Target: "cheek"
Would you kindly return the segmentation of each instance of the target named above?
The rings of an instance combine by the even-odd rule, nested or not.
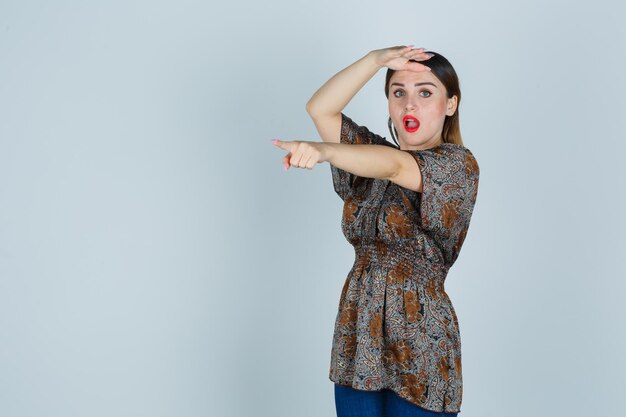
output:
[[[428,117],[430,123],[438,123],[440,119],[444,119],[446,115],[446,102],[441,102],[443,103],[438,103],[432,106],[425,111],[424,115]]]
[[[439,114],[445,116],[445,113],[447,109],[447,102],[448,101],[444,100],[440,102],[438,108]]]
[[[398,126],[398,122],[399,123],[401,124],[402,120],[401,121],[402,115],[402,109],[400,108],[396,105],[390,104],[388,107],[388,113],[391,118],[394,125]]]

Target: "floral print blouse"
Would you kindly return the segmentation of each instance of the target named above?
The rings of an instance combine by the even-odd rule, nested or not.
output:
[[[369,391],[390,389],[406,400],[430,411],[449,413],[460,412],[462,392],[461,341],[457,316],[444,287],[447,272],[457,258],[466,235],[477,196],[479,167],[472,153],[462,145],[444,143],[428,150],[402,150],[414,156],[423,177],[423,193],[414,192],[390,181],[357,176],[331,165],[333,187],[344,203],[341,225],[343,234],[355,249],[355,261],[343,285],[334,329],[329,378],[335,383]],[[358,125],[342,113],[340,143],[357,144],[375,144],[399,148],[381,137]]]

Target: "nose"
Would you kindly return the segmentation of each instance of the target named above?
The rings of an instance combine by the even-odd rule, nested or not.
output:
[[[406,106],[405,106],[407,110],[413,110],[417,108],[417,97],[414,95],[410,95],[412,96],[407,97],[406,104]]]

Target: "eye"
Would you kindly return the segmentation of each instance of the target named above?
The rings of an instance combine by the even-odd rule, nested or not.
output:
[[[401,92],[403,93],[404,92],[400,89],[396,90],[393,92],[393,94],[395,97],[399,97],[400,96],[396,95],[396,93]]]
[[[429,97],[433,94],[429,91],[427,90],[423,90],[419,93],[422,94],[420,93],[425,93],[429,94],[423,97]]]

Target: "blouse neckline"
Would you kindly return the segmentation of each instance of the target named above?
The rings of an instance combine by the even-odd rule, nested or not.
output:
[[[451,143],[446,142],[442,142],[442,143],[431,148],[423,149],[405,149],[404,151],[420,152],[425,151],[430,151],[435,150],[439,148],[443,147],[446,145],[455,145],[462,146],[462,145]],[[400,150],[404,150],[400,148],[396,146],[397,149]]]

